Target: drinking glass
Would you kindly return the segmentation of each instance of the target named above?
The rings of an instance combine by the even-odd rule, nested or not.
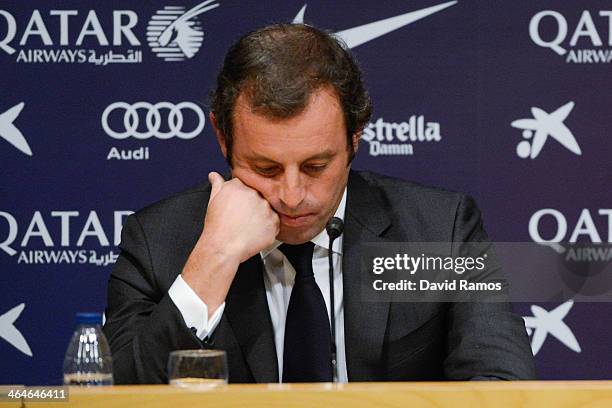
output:
[[[168,367],[168,373],[169,383],[180,387],[197,388],[211,388],[228,383],[228,370],[226,352],[222,350],[180,350],[174,351],[169,354]]]

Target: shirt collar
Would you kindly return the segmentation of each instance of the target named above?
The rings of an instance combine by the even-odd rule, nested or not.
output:
[[[312,242],[316,245],[321,247],[327,249],[329,245],[329,238],[325,229],[324,229],[309,241]],[[345,187],[341,201],[333,216],[344,220],[346,205],[347,187]],[[275,242],[270,246],[261,251],[260,254],[262,259],[266,258],[271,252],[284,243],[275,239]],[[342,254],[343,233],[339,237],[334,240],[333,244],[332,251],[338,254]]]

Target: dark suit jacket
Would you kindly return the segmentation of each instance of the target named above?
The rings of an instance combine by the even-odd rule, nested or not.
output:
[[[480,214],[472,199],[462,194],[444,191],[370,173],[350,171],[343,246],[343,273],[346,357],[349,381],[439,380],[444,379],[462,380],[491,378],[510,379],[532,379],[536,374],[523,320],[511,312],[509,303],[441,303],[363,302],[360,297],[359,275],[360,242],[427,242],[431,241],[458,242],[487,240]],[[180,313],[168,295],[168,290],[182,269],[201,232],[210,190],[209,183],[200,186],[159,202],[128,217],[122,232],[121,253],[109,279],[105,332],[112,350],[116,383],[165,383],[168,354],[173,350],[212,347],[227,350],[230,382],[278,382],[278,374],[273,332],[263,281],[263,265],[259,254],[241,264],[229,291],[223,316],[209,344],[203,344],[186,325]]]

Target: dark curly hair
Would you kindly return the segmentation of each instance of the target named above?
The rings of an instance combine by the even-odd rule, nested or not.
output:
[[[323,86],[330,86],[337,95],[343,110],[346,128],[350,162],[354,156],[352,136],[361,132],[370,118],[372,109],[370,99],[361,79],[361,73],[355,60],[340,40],[325,32],[308,25],[300,24],[274,24],[248,33],[230,47],[217,80],[216,89],[210,94],[210,105],[218,127],[224,138],[227,149],[227,163],[232,166],[231,156],[233,141],[232,117],[238,96],[243,94],[254,111],[273,118],[290,118],[302,112],[307,105],[311,94]]]

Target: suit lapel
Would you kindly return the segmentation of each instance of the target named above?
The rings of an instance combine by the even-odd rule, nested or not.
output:
[[[273,330],[267,302],[263,277],[263,262],[258,254],[240,265],[227,297],[226,302],[225,314],[256,382],[278,382],[278,366],[275,348]]]
[[[381,242],[386,240],[381,236],[391,223],[383,203],[377,192],[358,174],[350,171],[347,193],[347,203],[344,224],[343,251],[344,321],[347,368],[349,381],[362,381],[374,378],[380,378],[384,375],[382,363],[383,343],[389,312],[389,302],[363,302],[362,297],[360,262],[361,262],[361,242]]]

